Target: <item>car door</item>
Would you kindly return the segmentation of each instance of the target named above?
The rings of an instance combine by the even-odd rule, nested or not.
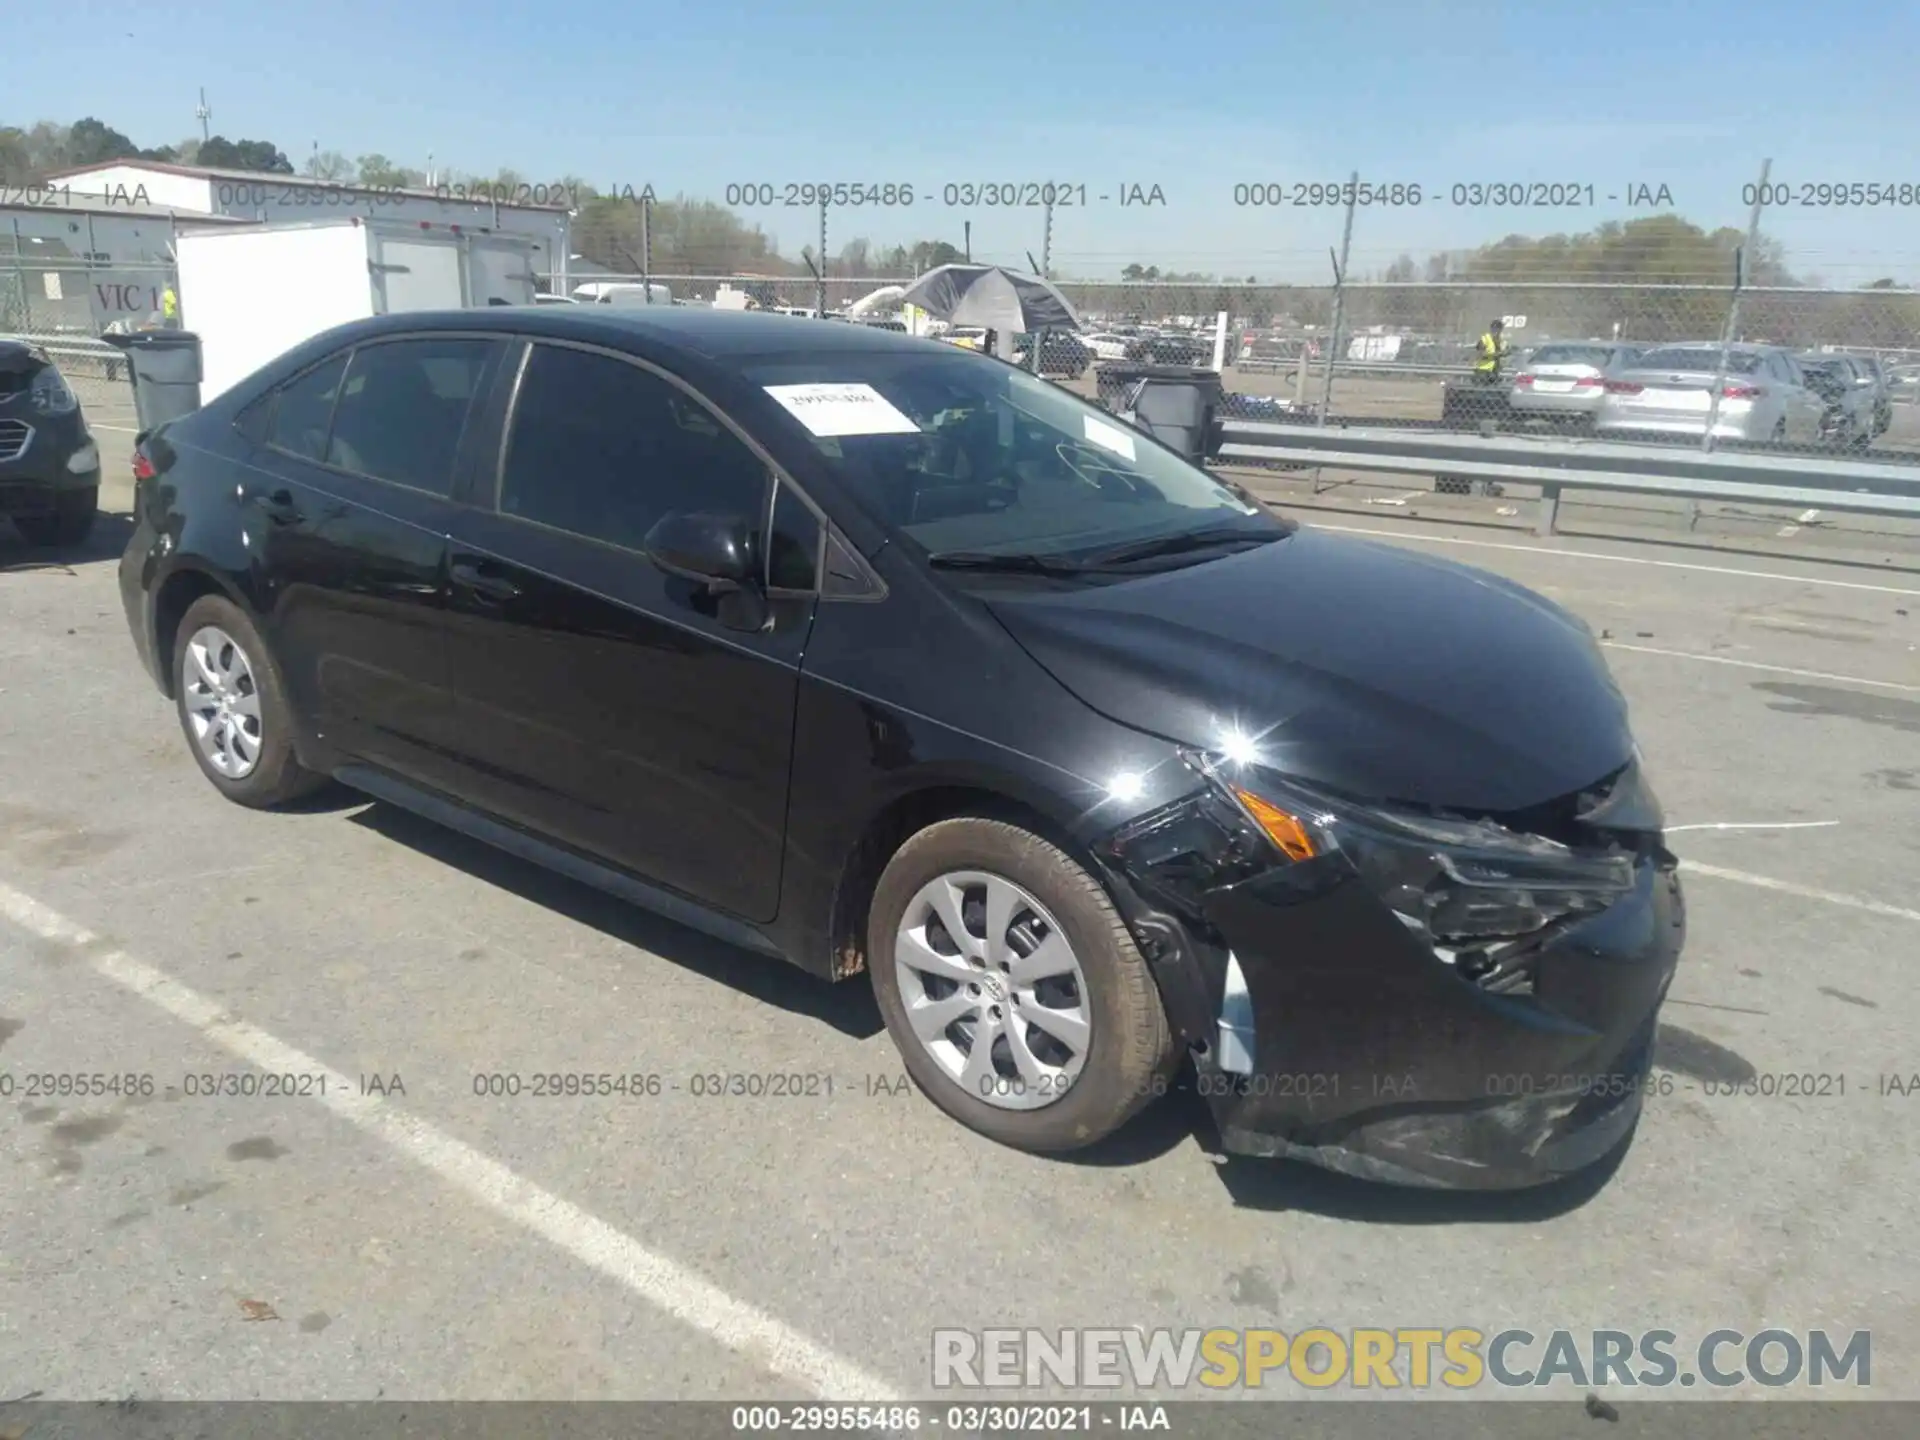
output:
[[[1784,385],[1783,394],[1786,411],[1785,416],[1789,438],[1811,443],[1820,440],[1821,423],[1827,407],[1825,400],[1811,387],[1808,378],[1792,358],[1777,352],[1768,358],[1777,383]]]
[[[261,418],[244,501],[252,515],[266,635],[299,712],[342,757],[368,762],[425,783],[443,785],[452,773],[445,755],[446,733],[456,723],[440,676],[447,597],[445,557],[456,465],[470,410],[505,352],[504,342],[464,336],[383,340],[334,355],[278,388]]]
[[[542,342],[528,346],[506,412],[497,465],[453,527],[449,561],[452,631],[448,657],[464,720],[458,747],[472,801],[516,824],[749,921],[776,914],[799,665],[812,619],[821,521],[796,490],[776,482],[771,462],[711,406],[662,370],[592,347]],[[671,511],[721,513],[747,521],[769,585],[763,623],[656,567],[643,552],[648,530]]]

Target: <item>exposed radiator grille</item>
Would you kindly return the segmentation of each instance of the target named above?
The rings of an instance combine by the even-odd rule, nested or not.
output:
[[[8,419],[0,419],[0,462],[16,460],[24,453],[33,435],[33,429],[23,421]]]

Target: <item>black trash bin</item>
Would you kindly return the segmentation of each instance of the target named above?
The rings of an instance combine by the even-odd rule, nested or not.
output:
[[[1486,431],[1490,426],[1497,429],[1510,423],[1513,417],[1510,400],[1510,381],[1503,380],[1492,384],[1478,380],[1448,381],[1443,385],[1442,404],[1442,423],[1445,428]]]
[[[133,388],[139,429],[144,432],[200,409],[203,374],[201,340],[195,333],[177,330],[155,330],[103,336],[104,341],[127,356],[129,377]]]
[[[1503,378],[1493,383],[1474,379],[1444,382],[1442,399],[1442,428],[1450,430],[1471,430],[1490,436],[1512,424],[1513,416],[1510,400],[1510,381]],[[1476,488],[1473,482],[1457,476],[1437,476],[1435,483],[1436,492],[1446,494],[1472,494]],[[1483,494],[1500,494],[1499,486],[1483,481],[1478,488]]]
[[[1119,411],[1129,391],[1141,380],[1192,381],[1210,382],[1217,387],[1220,381],[1218,373],[1206,368],[1186,365],[1129,361],[1113,361],[1099,364],[1095,369],[1097,397],[1107,408]]]
[[[1220,373],[1200,367],[1125,363],[1101,367],[1096,378],[1101,401],[1118,414],[1130,414],[1134,424],[1194,463],[1202,463],[1213,450],[1217,422],[1226,401]]]

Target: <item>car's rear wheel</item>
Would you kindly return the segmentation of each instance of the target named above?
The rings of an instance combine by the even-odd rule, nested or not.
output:
[[[14,523],[28,543],[40,547],[66,547],[81,544],[91,532],[98,512],[98,487],[79,488],[55,492],[53,513],[34,516],[17,517]]]
[[[224,596],[203,596],[188,608],[177,630],[173,654],[176,703],[182,728],[199,768],[225,797],[252,808],[271,808],[320,789],[328,778],[301,767],[295,753],[293,714],[271,655],[246,613]]]
[[[899,849],[880,878],[867,920],[869,969],[878,1004],[910,1074],[934,1103],[969,1128],[1009,1146],[1036,1152],[1065,1151],[1092,1144],[1117,1130],[1161,1089],[1175,1050],[1157,989],[1130,932],[1099,883],[1067,853],[1033,832],[1001,821],[969,817],[940,822],[916,834]]]

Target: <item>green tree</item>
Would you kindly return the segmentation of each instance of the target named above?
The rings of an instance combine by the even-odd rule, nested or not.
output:
[[[308,177],[334,183],[352,183],[356,177],[356,171],[352,161],[339,152],[330,150],[324,151],[316,149],[308,158],[301,170]]]
[[[426,180],[424,171],[403,166],[376,152],[359,156],[354,163],[360,183],[369,187],[388,188],[424,188]]]
[[[0,127],[0,185],[20,186],[38,178],[26,132],[14,127]]]
[[[139,157],[140,151],[130,138],[93,117],[86,117],[74,123],[66,135],[67,166],[85,166]]]
[[[257,173],[294,174],[294,167],[283,152],[269,142],[253,140],[230,141],[217,135],[207,140],[201,148],[197,163],[203,166]]]

